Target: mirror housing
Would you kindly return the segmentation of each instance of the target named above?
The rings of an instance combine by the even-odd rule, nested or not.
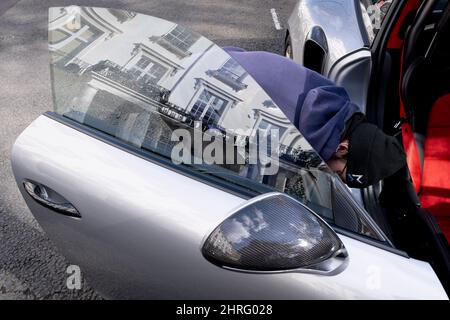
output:
[[[348,254],[341,240],[330,226],[321,218],[300,202],[283,193],[269,193],[254,198],[239,208],[218,226],[205,240],[202,247],[202,253],[207,260],[218,266],[236,271],[256,273],[267,273],[290,272],[294,271],[318,273],[331,275],[342,271],[348,261]]]

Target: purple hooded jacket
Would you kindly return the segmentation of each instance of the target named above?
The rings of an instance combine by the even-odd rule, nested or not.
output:
[[[242,66],[255,80],[281,109],[288,118],[297,128],[324,160],[327,161],[331,158],[340,142],[341,136],[345,128],[346,121],[355,113],[360,111],[359,107],[351,101],[345,89],[336,85],[332,82],[319,74],[297,64],[291,60],[282,56],[266,52],[248,52],[242,49],[233,47],[225,47],[224,50]]]

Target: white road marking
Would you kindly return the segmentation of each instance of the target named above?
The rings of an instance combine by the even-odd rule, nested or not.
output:
[[[282,30],[281,24],[280,23],[275,9],[274,8],[270,9],[270,10],[275,27],[276,30]]]

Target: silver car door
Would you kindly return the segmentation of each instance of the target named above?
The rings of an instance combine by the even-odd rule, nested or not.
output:
[[[39,117],[16,140],[12,154],[12,166],[18,186],[28,206],[42,227],[71,263],[78,265],[90,284],[106,297],[119,298],[305,299],[368,298],[447,298],[434,272],[427,263],[412,259],[394,249],[365,211],[361,209],[294,126],[248,74],[225,52],[203,37],[171,22],[127,11],[86,7],[50,8],[49,38],[55,110]],[[255,197],[274,192],[285,193],[306,206],[333,228],[348,253],[347,262],[332,272],[317,273],[299,269],[280,272],[243,272],[220,267],[207,260],[201,250],[205,240],[223,221]],[[250,237],[244,227],[242,239]],[[251,157],[256,144],[256,158]]]

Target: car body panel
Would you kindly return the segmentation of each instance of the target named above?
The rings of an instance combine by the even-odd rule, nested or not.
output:
[[[223,269],[210,263],[202,256],[200,247],[204,238],[236,208],[247,200],[196,180],[137,156],[44,115],[33,122],[17,139],[12,152],[13,171],[20,190],[30,209],[43,228],[71,263],[79,265],[90,284],[107,298],[131,298],[292,299],[447,299],[446,294],[429,264],[396,254],[339,234],[348,251],[349,259],[347,267],[337,275],[327,276],[294,272],[279,274],[248,274]],[[36,203],[25,191],[22,183],[25,179],[37,181],[57,191],[80,211],[82,219],[60,215]]]
[[[362,48],[344,57],[335,63],[329,71],[328,77],[338,85],[344,87],[352,101],[359,106],[360,110],[364,113],[366,112],[367,102],[369,91],[370,78],[372,71],[372,61],[370,49]]]

